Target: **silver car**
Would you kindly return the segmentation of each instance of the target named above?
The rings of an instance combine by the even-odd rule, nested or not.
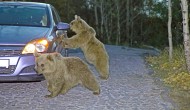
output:
[[[59,52],[63,49],[57,49],[58,45],[53,42],[53,40],[56,36],[57,30],[65,32],[70,26],[66,23],[61,22],[60,17],[55,9],[52,5],[44,3],[26,2],[0,2],[0,82],[4,82],[21,81],[40,81],[44,79],[44,77],[35,73],[34,69],[34,65],[35,65],[33,53],[35,49],[39,52],[53,52],[57,50]]]

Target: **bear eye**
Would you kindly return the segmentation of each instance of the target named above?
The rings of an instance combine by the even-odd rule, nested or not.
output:
[[[73,25],[73,22],[71,22],[71,25]]]
[[[44,67],[44,64],[41,64],[41,67]]]

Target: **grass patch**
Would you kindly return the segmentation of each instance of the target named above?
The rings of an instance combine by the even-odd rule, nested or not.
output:
[[[185,60],[184,53],[183,49],[179,48],[177,48],[173,50],[173,59],[170,63],[169,60],[168,52],[167,50],[163,50],[159,56],[147,57],[146,60],[155,71],[156,74],[153,75],[160,77],[163,81],[166,84],[171,87],[172,87],[184,90],[190,90],[190,74],[187,72]]]
[[[162,80],[165,85],[170,87],[171,89],[170,97],[177,103],[180,109],[181,110],[186,110],[186,108],[190,108],[190,73],[187,72],[185,60],[184,51],[181,47],[180,47],[173,49],[173,59],[170,63],[169,60],[168,50],[163,50],[159,56],[147,57],[146,60],[153,69],[155,72],[156,73],[152,76],[158,77]]]

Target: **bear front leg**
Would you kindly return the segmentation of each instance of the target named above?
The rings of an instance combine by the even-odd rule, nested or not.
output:
[[[47,87],[49,92],[52,92],[52,84],[50,80],[48,83],[47,81]]]
[[[62,88],[62,84],[55,84],[57,85],[52,85],[52,90],[50,90],[50,94],[45,96],[45,98],[53,98],[57,96],[60,92]]]
[[[58,96],[58,95],[60,91],[61,90],[54,90],[56,91],[52,91],[51,94],[45,96],[45,98],[53,98],[57,96]]]
[[[66,38],[61,42],[63,42],[62,46],[63,44],[63,47],[68,48],[77,48],[81,47],[82,44],[84,44],[86,39],[84,40],[75,35],[70,38]]]
[[[61,92],[59,93],[63,94],[67,93],[69,89],[70,90],[73,86],[66,83],[65,83],[62,88]]]

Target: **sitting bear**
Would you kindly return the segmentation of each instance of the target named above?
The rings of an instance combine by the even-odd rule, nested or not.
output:
[[[80,58],[76,57],[63,57],[61,54],[57,53],[49,53],[43,54],[35,52],[34,54],[35,58],[35,64],[36,62],[35,69],[38,74],[43,74],[47,82],[47,85],[49,92],[52,94],[44,96],[47,98],[51,98],[55,97],[59,94],[65,94],[68,90],[77,85],[80,84],[92,91],[94,92],[92,93],[96,95],[100,94],[100,88],[98,83],[96,80],[95,76],[93,76],[93,74],[90,70],[87,64],[84,63]]]
[[[84,20],[80,18],[80,16],[75,15],[75,19],[70,23],[70,29],[76,33],[76,35],[75,35],[70,38],[65,38],[62,43],[62,45],[66,48],[81,48],[87,61],[95,66],[96,69],[99,73],[101,78],[104,79],[108,79],[109,75],[109,57],[107,53],[103,43],[99,41],[96,37],[96,33],[94,29],[87,24]]]

